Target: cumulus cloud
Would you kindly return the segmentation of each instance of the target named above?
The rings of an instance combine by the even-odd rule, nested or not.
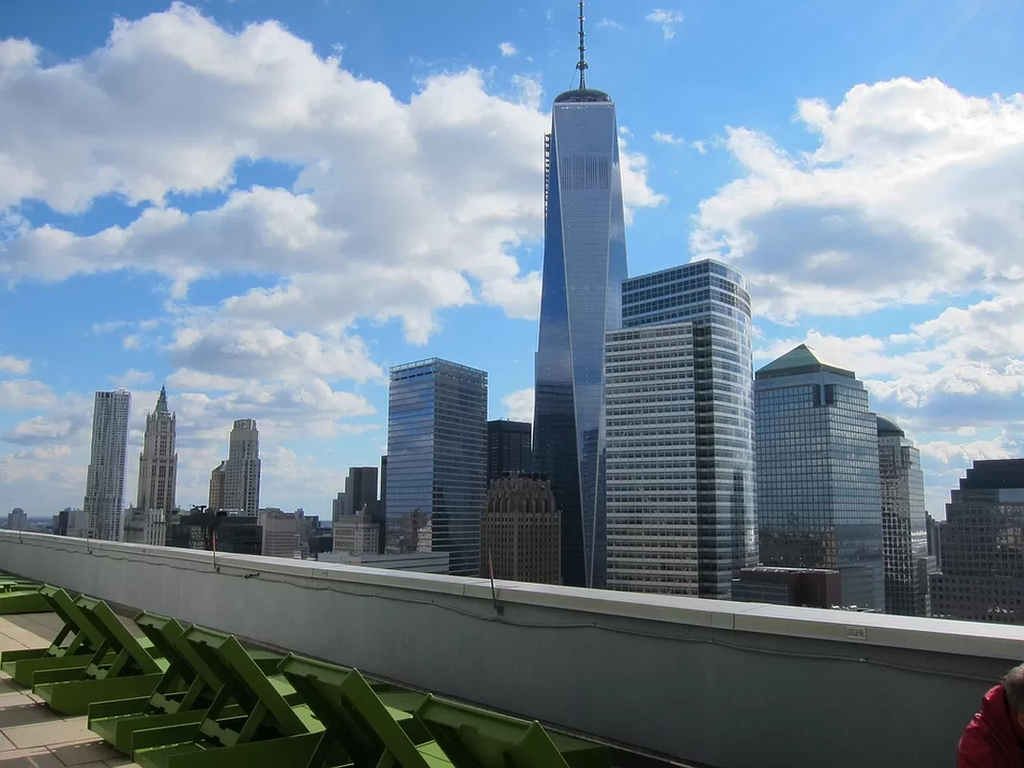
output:
[[[614,20],[607,17],[603,17],[598,21],[596,26],[601,28],[624,29],[623,25],[619,23]]]
[[[29,360],[16,358],[8,355],[0,355],[0,372],[11,373],[17,375],[25,375],[29,373],[31,369],[31,365]]]
[[[498,46],[502,56],[505,57],[511,57],[517,55],[517,50],[515,46],[510,42],[502,42]]]
[[[113,193],[142,208],[137,220],[84,237],[54,226],[32,227],[23,220],[0,258],[0,277],[53,280],[110,270],[152,271],[169,277],[181,297],[190,282],[223,273],[263,274],[279,278],[277,287],[242,297],[233,309],[280,315],[281,304],[296,303],[309,310],[301,330],[319,332],[364,317],[401,320],[411,341],[422,342],[436,329],[435,311],[481,300],[504,308],[512,317],[536,315],[538,276],[521,273],[513,253],[542,234],[542,144],[549,118],[539,110],[539,90],[524,77],[514,81],[518,98],[510,101],[488,93],[482,73],[472,69],[428,77],[408,102],[396,100],[383,84],[353,76],[334,58],[318,58],[311,45],[270,20],[230,33],[193,8],[176,2],[169,10],[134,21],[117,20],[107,44],[76,61],[46,68],[22,46],[6,56],[0,88],[5,114],[0,139],[0,207],[35,197],[61,212],[84,212],[97,196]],[[293,189],[231,189],[236,163],[265,157],[291,165],[299,174]],[[660,197],[647,185],[642,156],[633,153],[623,163],[625,200],[630,207],[656,205]],[[220,207],[188,213],[167,205],[168,193],[193,193],[225,189]],[[366,290],[346,291],[346,302],[322,295],[317,285],[360,278],[380,295],[365,298]],[[134,349],[142,342],[132,333],[124,344]]]
[[[0,380],[0,409],[14,411],[32,410],[51,407],[56,404],[56,396],[47,384],[40,381],[25,379]]]
[[[534,417],[534,389],[533,387],[512,392],[501,399],[507,410],[507,418],[518,421],[532,422]]]
[[[112,384],[120,388],[131,389],[134,385],[150,382],[153,378],[152,372],[130,368],[121,375],[108,377]]]
[[[681,12],[674,10],[669,10],[657,8],[645,16],[646,20],[660,25],[662,29],[665,40],[671,40],[675,35],[676,31],[675,27],[683,22],[684,18]]]

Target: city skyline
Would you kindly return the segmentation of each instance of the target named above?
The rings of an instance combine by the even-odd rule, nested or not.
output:
[[[0,182],[0,270],[7,287],[0,317],[0,508],[22,507],[34,518],[79,503],[88,461],[92,392],[125,385],[140,403],[154,402],[164,381],[178,413],[179,504],[203,503],[231,421],[244,416],[261,422],[265,506],[299,507],[325,518],[348,466],[373,465],[384,451],[388,366],[436,354],[490,372],[489,418],[529,416],[539,305],[543,203],[543,136],[550,125],[549,102],[571,82],[575,60],[576,2],[462,9],[414,9],[399,22],[387,47],[372,43],[383,19],[376,7],[300,9],[264,1],[130,8],[103,0],[44,17],[24,3],[0,23],[5,80],[33,93],[62,64],[66,91],[47,108],[104,89],[107,106],[79,124],[60,112],[39,113],[5,89],[9,118],[0,136],[0,151],[19,171]],[[850,10],[797,2],[778,14],[768,35],[757,7],[687,8],[653,19],[652,6],[588,3],[588,79],[617,100],[631,270],[646,273],[704,255],[726,257],[750,279],[754,308],[756,366],[805,341],[862,377],[875,409],[896,419],[921,451],[929,511],[937,516],[970,460],[1023,454],[1021,292],[1013,270],[1022,238],[1012,207],[1019,200],[1024,117],[1018,79],[1024,54],[992,35],[1024,24],[1021,9],[987,4],[968,23],[942,2],[927,12],[904,3],[867,3]],[[241,72],[259,72],[271,50],[280,66],[274,78],[250,78],[238,111],[223,64],[236,49]],[[212,66],[201,75],[188,66],[190,45],[209,45]],[[128,453],[140,451],[145,410],[133,412]],[[198,124],[184,106],[194,97],[214,105]],[[336,183],[339,171],[363,179],[357,196]],[[270,105],[290,104],[285,120],[265,121]],[[136,107],[119,99],[134,88],[151,95]],[[182,88],[150,89],[149,78],[166,78]],[[366,115],[366,124],[330,120],[347,113]]]

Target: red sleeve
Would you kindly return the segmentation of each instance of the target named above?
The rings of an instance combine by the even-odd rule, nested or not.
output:
[[[1004,768],[1006,764],[1003,758],[984,738],[980,730],[975,727],[968,726],[960,740],[958,750],[957,768]]]

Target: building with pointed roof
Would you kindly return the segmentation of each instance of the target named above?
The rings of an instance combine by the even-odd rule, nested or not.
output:
[[[885,608],[882,528],[879,471],[878,420],[869,410],[868,393],[852,371],[826,362],[811,348],[802,344],[757,371],[754,382],[759,557],[764,566],[837,569],[841,575],[842,605],[880,611]]]
[[[168,409],[166,388],[162,387],[154,410],[147,415],[143,448],[139,460],[139,473],[136,508],[142,512],[157,511],[168,514],[174,509],[175,503],[177,471],[176,436],[176,415]]]

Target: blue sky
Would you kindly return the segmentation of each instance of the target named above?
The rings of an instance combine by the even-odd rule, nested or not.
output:
[[[35,516],[82,504],[92,391],[123,384],[134,392],[128,497],[134,499],[141,425],[163,382],[179,418],[180,504],[204,503],[209,472],[225,454],[231,419],[251,416],[260,422],[264,463],[262,504],[326,515],[348,465],[376,463],[385,446],[387,366],[436,354],[489,371],[491,416],[529,414],[541,260],[542,145],[551,98],[574,82],[576,3],[413,3],[388,0],[163,3],[50,0],[13,4],[0,22],[0,511],[19,505]],[[627,236],[631,275],[710,255],[730,260],[752,279],[760,365],[803,340],[865,380],[875,409],[898,418],[923,452],[929,507],[936,513],[970,459],[1021,456],[1024,426],[1024,54],[1014,34],[1024,27],[1024,8],[1017,2],[676,2],[588,2],[588,81],[615,97],[622,136],[624,189],[632,220]]]

